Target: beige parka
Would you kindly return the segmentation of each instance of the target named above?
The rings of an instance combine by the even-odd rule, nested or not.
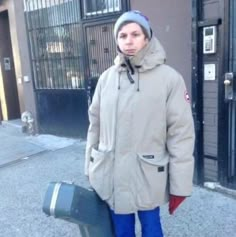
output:
[[[115,64],[107,70],[100,76],[89,111],[89,117],[90,125],[88,130],[86,151],[85,174],[89,176],[89,180],[91,185],[102,199],[106,201],[115,212],[122,214],[133,213],[139,210],[150,210],[167,202],[170,194],[181,196],[191,196],[194,161],[193,157],[194,139],[194,127],[189,99],[184,81],[179,73],[165,63],[165,52],[157,39],[153,36],[151,40],[141,51],[130,59],[135,72],[132,76],[134,83],[130,83],[127,76],[127,67],[124,62],[124,56],[120,52],[115,60]]]

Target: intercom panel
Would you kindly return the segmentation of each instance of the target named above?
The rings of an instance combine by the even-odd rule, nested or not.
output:
[[[216,53],[216,47],[217,31],[216,26],[210,26],[208,27],[204,27],[203,30],[203,53],[206,54],[212,54]]]

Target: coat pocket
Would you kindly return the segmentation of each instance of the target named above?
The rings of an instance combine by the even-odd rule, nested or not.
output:
[[[95,190],[97,193],[101,198],[101,199],[106,200],[110,198],[112,194],[113,176],[112,177],[114,159],[112,154],[114,153],[110,152],[105,152],[97,150],[93,148],[91,152],[90,162],[89,167],[89,180],[91,185]]]
[[[138,205],[143,208],[148,208],[154,205],[159,203],[163,203],[166,198],[167,194],[168,165],[169,159],[168,154],[152,153],[138,153],[137,156],[138,161],[137,174],[137,188],[138,186],[137,199]]]

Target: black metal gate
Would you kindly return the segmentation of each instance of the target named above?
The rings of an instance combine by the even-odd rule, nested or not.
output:
[[[225,131],[221,131],[227,134],[227,145],[226,156],[222,165],[224,172],[222,171],[221,182],[228,187],[236,189],[236,47],[235,43],[236,37],[236,28],[235,30],[236,22],[236,4],[234,0],[226,1],[226,25],[227,29],[225,49],[225,62],[224,87],[224,104],[226,115],[227,120],[226,121]]]
[[[234,0],[227,0],[223,1],[219,0],[213,1],[203,0],[201,1],[193,0],[193,22],[192,47],[193,59],[192,82],[193,110],[196,128],[196,149],[195,153],[196,157],[196,170],[195,182],[202,184],[205,182],[219,182],[224,186],[236,189],[236,91],[236,27],[236,4]],[[214,41],[216,48],[212,47]]]
[[[33,77],[36,98],[39,129],[39,132],[70,136],[85,137],[88,125],[87,110],[98,78],[101,73],[112,64],[116,53],[116,49],[113,37],[113,25],[115,20],[121,13],[129,8],[128,1],[120,0],[44,0],[25,0],[24,4],[25,8],[25,15],[27,26]]]

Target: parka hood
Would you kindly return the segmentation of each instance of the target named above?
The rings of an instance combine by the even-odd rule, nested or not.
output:
[[[157,66],[165,63],[166,59],[166,54],[163,47],[157,38],[153,36],[149,43],[134,56],[128,57],[130,61],[131,64],[138,67],[140,72],[144,71],[149,70]],[[118,50],[118,54],[114,61],[115,65],[117,66],[120,71],[123,70],[122,65],[126,63],[125,56],[127,59],[127,56],[126,56]]]

